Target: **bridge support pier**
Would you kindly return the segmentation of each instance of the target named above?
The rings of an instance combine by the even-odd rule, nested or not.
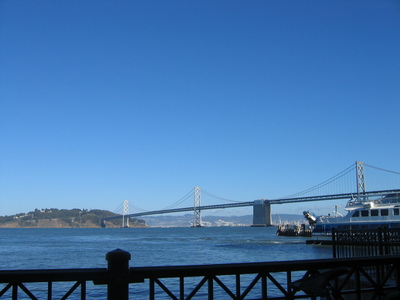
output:
[[[271,207],[270,201],[261,199],[260,200],[256,200],[254,201],[253,210],[253,227],[259,227],[272,226]]]

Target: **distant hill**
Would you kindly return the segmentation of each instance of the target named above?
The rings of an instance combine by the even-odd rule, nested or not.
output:
[[[178,215],[168,214],[170,215],[147,216],[143,216],[143,218],[147,224],[151,227],[188,227],[192,225],[194,220],[193,214]],[[206,215],[202,217],[202,221],[205,226],[248,226],[252,225],[253,219],[253,215],[235,216],[216,216]],[[303,215],[283,214],[278,215],[272,215],[272,223],[277,225],[281,223],[286,224],[307,223]]]
[[[39,209],[26,213],[22,213],[10,216],[0,216],[0,228],[97,228],[101,227],[101,219],[119,215],[109,211],[96,209],[92,210],[80,209],[60,209],[53,208],[49,209]],[[190,227],[193,223],[193,214],[178,215],[172,214],[164,214],[166,215],[144,216],[143,219],[130,218],[130,227]],[[248,226],[252,225],[253,219],[253,215],[233,216],[224,216],[202,215],[202,221],[205,226]],[[280,224],[297,224],[306,222],[303,215],[286,214],[274,215],[272,217],[272,223],[277,225]],[[107,228],[117,227],[121,227],[121,218],[110,220],[105,222]]]
[[[119,215],[109,211],[103,210],[69,209],[60,209],[53,208],[49,209],[36,209],[33,211],[26,213],[22,213],[10,216],[0,216],[0,228],[97,228],[101,227],[101,219]],[[145,221],[140,219],[130,218],[130,227],[146,227]],[[121,219],[113,219],[105,222],[107,227],[121,227]]]

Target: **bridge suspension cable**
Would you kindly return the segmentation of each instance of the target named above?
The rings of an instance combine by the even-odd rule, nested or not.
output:
[[[141,212],[146,212],[150,210],[143,209],[138,207],[134,205],[129,202],[129,207],[132,208],[133,208],[133,210]]]
[[[173,208],[181,204],[192,196],[193,196],[193,190],[191,190],[184,196],[180,199],[174,203],[161,210],[169,209]],[[125,208],[127,204],[124,201],[120,203],[120,204],[114,211],[114,213],[121,214]],[[129,206],[129,208],[133,208],[131,209],[138,212],[148,212],[151,210],[147,210],[136,206],[128,202]]]
[[[400,173],[366,164],[364,164],[368,169],[368,174],[365,175],[368,177],[368,188],[369,190],[373,189],[377,190],[378,189],[395,189],[400,187]]]
[[[113,212],[117,214],[121,214],[123,205],[123,203],[122,201],[119,205]]]
[[[206,191],[203,189],[202,188],[202,193],[214,198],[217,199],[228,202],[237,203],[244,202],[242,201],[232,200],[228,199],[218,196]]]
[[[328,179],[317,185],[305,190],[288,196],[282,197],[283,198],[292,198],[300,196],[306,194],[308,194],[322,188],[335,181],[336,181],[341,178],[350,173],[355,171],[354,166],[353,164],[347,168],[334,176]]]
[[[113,212],[117,214],[124,214],[122,213],[128,209],[128,210],[130,209],[134,211],[143,212],[147,212],[150,210],[146,210],[138,207],[132,204],[131,203],[131,202],[127,200],[123,200],[119,205]],[[128,208],[127,207],[128,205]]]
[[[367,167],[373,168],[378,170],[387,172],[395,174],[400,175],[400,173],[398,172],[393,171],[377,167],[367,164],[364,163],[364,166],[369,166]]]
[[[163,207],[163,211],[165,209],[169,209],[174,208],[181,204],[193,196],[193,190],[190,190],[187,194],[180,199],[178,200],[174,203],[164,208]]]

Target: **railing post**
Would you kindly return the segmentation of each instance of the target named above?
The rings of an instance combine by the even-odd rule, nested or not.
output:
[[[377,231],[378,237],[378,243],[379,255],[384,255],[383,250],[384,250],[383,245],[383,234],[384,234],[381,227],[378,227],[378,233]]]
[[[115,250],[111,251],[106,254],[106,259],[108,262],[108,270],[110,278],[107,287],[107,300],[129,300],[129,261],[131,257],[130,253],[126,251],[119,249]]]
[[[337,250],[336,246],[337,248],[336,239],[336,233],[335,228],[332,228],[332,246],[333,254],[333,258],[336,258],[337,256]]]

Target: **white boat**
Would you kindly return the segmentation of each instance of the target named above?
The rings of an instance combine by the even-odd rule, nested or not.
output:
[[[348,230],[351,229],[372,229],[381,227],[392,228],[400,228],[400,193],[388,194],[383,197],[373,199],[369,199],[362,197],[350,199],[345,208],[348,213],[344,216],[340,215],[335,208],[333,215],[321,216],[316,217],[308,211],[304,211],[303,213],[306,218],[313,227],[314,227],[312,235],[320,235],[331,234],[332,228]]]

